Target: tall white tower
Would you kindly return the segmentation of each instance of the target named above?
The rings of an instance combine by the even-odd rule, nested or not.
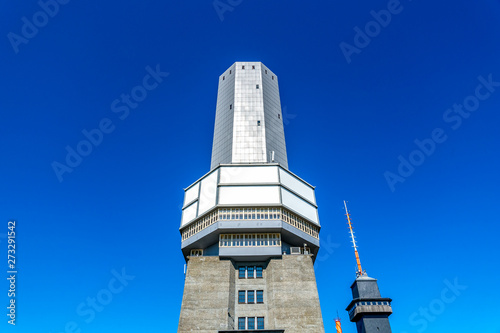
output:
[[[277,76],[260,62],[236,62],[219,77],[219,85],[212,155],[211,170],[220,164],[241,163],[263,163],[275,161],[285,168],[288,168],[280,100]]]
[[[211,170],[193,184],[186,188],[180,230],[182,241],[181,248],[187,262],[186,278],[178,332],[224,333],[238,331],[252,332],[323,333],[324,331],[313,265],[314,259],[319,249],[319,233],[320,227],[314,190],[312,186],[288,170],[287,160],[277,76],[260,62],[236,62],[220,76],[212,156]]]

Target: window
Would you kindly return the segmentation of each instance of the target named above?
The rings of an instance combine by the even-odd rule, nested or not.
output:
[[[231,103],[229,109],[231,110],[232,109],[232,105]]]
[[[257,329],[262,329],[266,328],[264,326],[264,317],[257,317]]]
[[[255,69],[255,66],[252,66],[252,69]]]
[[[245,278],[249,279],[258,278],[262,278],[263,276],[263,267],[261,266],[242,266],[238,267],[238,277],[241,279],[245,279]]]
[[[254,267],[252,266],[248,266],[247,269],[247,278],[249,279],[254,278]]]
[[[278,115],[278,119],[281,119],[281,115],[279,113]]]
[[[267,70],[265,70],[265,74],[267,74]]]
[[[254,330],[256,329],[261,330],[265,329],[264,318],[265,317],[238,317],[238,330]]]
[[[245,292],[244,290],[240,290],[239,292],[238,290],[238,303],[240,304],[245,303],[246,299],[245,298]]]
[[[272,76],[272,80],[274,80],[274,76]]]
[[[232,70],[230,70],[229,74],[232,74]]]
[[[263,290],[239,290],[238,293],[238,303],[241,304],[263,304],[264,302],[264,297]]]
[[[262,266],[257,266],[256,269],[256,276],[257,278],[261,278],[263,277],[262,274],[263,270]]]
[[[223,76],[223,80],[225,80],[225,76]]]
[[[245,68],[245,66],[242,66],[243,71]]]
[[[238,329],[240,330],[244,330],[246,329],[245,324],[246,318],[244,317],[239,317],[238,320]]]
[[[202,256],[203,254],[203,249],[192,249],[190,252],[190,256]]]
[[[263,296],[263,290],[257,290],[256,293],[257,301],[256,303],[260,304],[264,303]]]
[[[247,290],[247,303],[251,304],[254,303],[255,303],[255,296],[254,298],[255,292],[253,290],[249,290],[248,292]]]
[[[256,88],[257,89],[259,89],[259,85],[257,83]]]
[[[247,330],[255,329],[255,317],[248,317],[247,320],[248,326]]]
[[[259,119],[257,122],[257,126],[260,126],[261,122]]]

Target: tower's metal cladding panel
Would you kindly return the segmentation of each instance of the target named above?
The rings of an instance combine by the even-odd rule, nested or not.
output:
[[[278,83],[278,77],[264,65],[259,62],[236,62],[219,77],[219,83],[212,155],[211,170],[221,164],[242,163],[255,163],[276,162],[288,169],[288,166]]]

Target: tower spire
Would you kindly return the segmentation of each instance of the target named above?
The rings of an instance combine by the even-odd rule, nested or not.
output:
[[[366,274],[366,272],[362,270],[362,269],[359,256],[355,239],[351,221],[349,213],[347,209],[346,202],[344,199],[344,205],[346,213],[349,228],[351,236],[351,240],[353,244],[357,264],[357,268],[356,275],[358,277],[362,276]]]

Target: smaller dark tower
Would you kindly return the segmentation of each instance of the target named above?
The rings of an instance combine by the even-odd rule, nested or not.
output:
[[[352,241],[354,247],[357,264],[357,277],[351,287],[353,299],[346,309],[349,315],[350,321],[356,323],[357,333],[392,333],[388,317],[392,314],[392,309],[391,305],[392,299],[388,298],[382,298],[378,287],[377,280],[367,276],[366,271],[362,270],[356,243],[349,214],[344,200],[344,204]]]

